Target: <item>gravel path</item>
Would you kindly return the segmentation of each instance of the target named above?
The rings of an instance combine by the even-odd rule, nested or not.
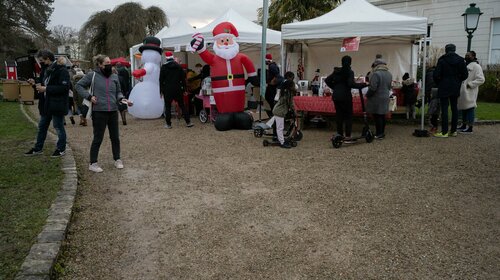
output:
[[[217,132],[210,124],[200,124],[196,119],[194,128],[186,128],[183,121],[173,123],[173,130],[163,129],[163,120],[136,120],[129,116],[129,126],[121,126],[122,156],[125,166],[123,170],[114,170],[108,136],[101,148],[100,163],[106,172],[92,175],[87,169],[92,127],[67,127],[70,143],[75,153],[81,178],[73,222],[69,232],[65,257],[65,279],[355,279],[383,278],[402,279],[436,279],[441,278],[500,279],[500,126],[477,126],[474,135],[445,139],[411,137],[414,126],[388,125],[386,139],[369,144],[364,143],[333,149],[329,140],[332,131],[325,129],[309,129],[297,148],[287,150],[276,147],[262,147],[262,141],[248,131]]]

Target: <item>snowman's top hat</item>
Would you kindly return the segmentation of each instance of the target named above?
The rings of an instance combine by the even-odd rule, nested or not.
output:
[[[143,41],[143,45],[139,48],[139,50],[141,53],[145,50],[154,50],[160,53],[161,55],[162,51],[161,46],[161,41],[157,37],[151,36],[150,37],[146,37]]]

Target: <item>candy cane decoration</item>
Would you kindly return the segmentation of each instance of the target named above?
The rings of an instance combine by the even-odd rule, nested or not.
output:
[[[197,50],[203,39],[203,37],[201,33],[196,33],[191,37],[195,39],[196,39],[195,43],[193,44],[191,52],[193,53]]]

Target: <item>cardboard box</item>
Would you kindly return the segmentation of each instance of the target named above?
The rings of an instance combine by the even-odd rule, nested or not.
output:
[[[3,87],[3,100],[10,101],[18,101],[19,99],[19,84],[17,80],[4,80],[2,81]]]

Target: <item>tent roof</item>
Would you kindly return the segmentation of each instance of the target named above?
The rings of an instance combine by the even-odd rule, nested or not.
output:
[[[239,34],[238,41],[239,43],[254,44],[260,44],[262,39],[262,26],[259,25],[247,19],[232,9],[228,9],[224,14],[217,18],[207,25],[198,29],[194,29],[190,26],[191,30],[184,30],[184,33],[180,32],[175,36],[172,34],[167,34],[163,37],[161,37],[163,47],[173,47],[177,45],[186,46],[191,42],[193,33],[201,33],[204,37],[206,42],[213,42],[213,37],[212,32],[214,27],[219,23],[227,21],[232,23],[237,29]],[[267,45],[280,45],[281,41],[281,33],[278,31],[267,29]],[[172,27],[169,29],[173,29],[173,25]]]
[[[262,43],[262,26],[255,23],[242,16],[233,9],[228,9],[225,13],[207,25],[197,30],[197,32],[202,33],[207,41],[213,42],[213,37],[212,32],[214,27],[218,24],[222,22],[231,22],[235,26],[239,33],[238,42],[243,43]],[[266,43],[268,44],[281,45],[281,32],[270,29],[267,29],[266,39]]]
[[[362,36],[398,36],[419,35],[426,34],[427,30],[427,18],[423,17],[414,17],[394,13],[384,10],[373,5],[364,0],[347,0],[333,10],[328,13],[316,18],[300,22],[291,23],[282,25],[282,39],[287,40],[335,38]]]
[[[169,29],[163,32],[161,31],[156,35],[162,42],[162,48],[168,47],[172,47],[177,44],[181,44],[178,39],[186,36],[187,33],[190,36],[196,32],[196,29],[183,18],[179,18],[175,23],[176,24],[171,25]],[[190,40],[184,43],[185,44],[190,43]]]

